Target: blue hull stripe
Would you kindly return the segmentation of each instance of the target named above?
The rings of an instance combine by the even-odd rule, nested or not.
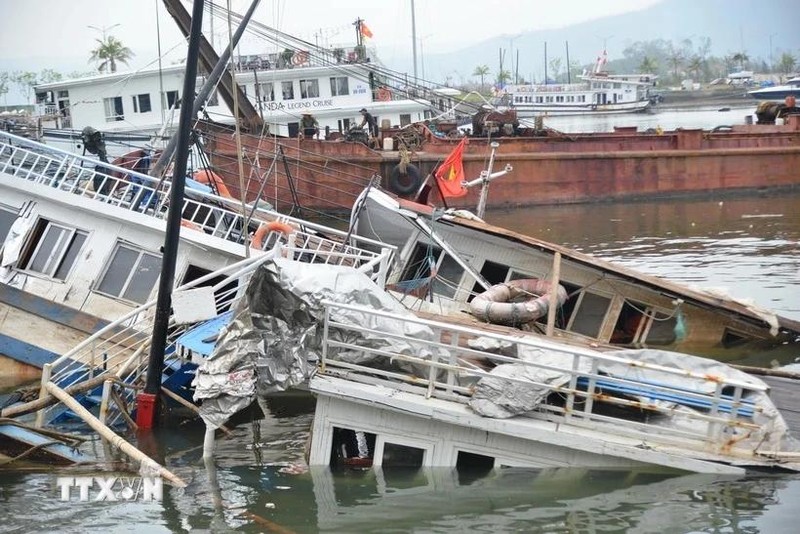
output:
[[[59,354],[47,350],[5,335],[0,334],[0,357],[4,355],[16,361],[30,365],[41,369],[45,364],[53,361],[59,357]]]

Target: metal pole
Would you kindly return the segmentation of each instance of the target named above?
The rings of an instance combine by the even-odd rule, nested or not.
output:
[[[484,217],[488,195],[489,182],[488,177],[491,173],[494,161],[496,151],[499,146],[498,142],[493,142],[490,144],[491,150],[490,158],[489,160],[487,170],[481,172],[484,178],[481,190],[477,210],[477,216],[482,219]]]
[[[195,90],[204,4],[203,0],[194,0],[189,42],[177,139],[176,159],[170,194],[170,206],[167,218],[167,224],[162,264],[145,387],[143,393],[138,395],[137,425],[144,430],[155,426],[158,395],[160,391],[171,304],[171,294],[174,278],[180,234],[186,167],[189,149],[189,141]]]
[[[412,32],[412,43],[413,61],[414,83],[417,84],[418,82],[417,59],[416,36],[415,11],[415,4],[414,0],[411,0],[411,10]]]
[[[567,70],[568,84],[572,83],[571,82],[570,62],[569,55],[569,50],[568,41],[565,41],[566,54],[567,66]]]
[[[231,54],[231,50],[237,46],[240,39],[244,32],[246,27],[260,0],[253,0],[249,9],[242,19],[239,26],[234,34],[230,45],[223,50],[217,62],[203,85],[199,91],[193,105],[192,112],[192,117],[196,117],[205,103],[212,90],[216,87],[218,79],[226,67]],[[177,136],[173,135],[151,170],[152,175],[157,176],[165,169],[177,146]]]

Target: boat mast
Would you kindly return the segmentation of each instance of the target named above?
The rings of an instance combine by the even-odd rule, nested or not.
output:
[[[418,84],[417,59],[417,42],[416,35],[415,12],[415,4],[414,0],[411,0],[411,11],[412,33],[412,43],[413,63],[414,81],[415,85]]]
[[[188,156],[193,104],[194,100],[204,4],[203,0],[195,0],[193,8],[179,122],[176,158],[170,193],[170,199],[161,271],[148,364],[145,388],[137,397],[137,425],[142,429],[150,429],[155,426],[159,396],[171,305],[171,296],[180,235],[186,168]]]

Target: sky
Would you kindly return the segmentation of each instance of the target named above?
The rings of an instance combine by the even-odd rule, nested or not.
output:
[[[53,69],[63,73],[92,71],[94,66],[87,59],[104,31],[120,40],[136,54],[124,70],[135,70],[156,64],[159,41],[167,64],[181,61],[186,55],[185,40],[160,0],[0,0],[0,71]],[[512,36],[524,31],[557,28],[606,16],[647,8],[660,0],[563,0],[556,2],[536,0],[502,0],[493,5],[485,0],[414,0],[414,11],[418,50],[445,52],[500,35]],[[389,67],[396,58],[410,56],[412,48],[412,0],[261,0],[254,17],[258,22],[321,45],[353,45],[355,38],[353,23],[359,16],[374,34],[370,44],[375,46],[382,61]],[[240,45],[242,54],[265,51],[263,42],[246,34]],[[228,29],[226,20],[214,19],[215,43],[227,42]],[[230,0],[231,9],[244,14],[251,0]],[[19,95],[9,93],[6,100],[11,104],[20,103]],[[207,34],[212,33],[206,11],[204,29]],[[229,0],[216,0],[216,5],[227,6]],[[188,11],[192,7],[184,1]]]

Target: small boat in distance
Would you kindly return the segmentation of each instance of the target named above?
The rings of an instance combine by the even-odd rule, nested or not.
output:
[[[768,87],[764,87],[749,91],[748,94],[755,99],[764,100],[774,100],[783,101],[789,97],[800,98],[800,75],[787,80],[785,84]]]
[[[557,83],[509,85],[502,90],[501,102],[517,110],[519,118],[527,118],[542,114],[555,115],[629,113],[645,111],[653,104],[649,89],[655,85],[657,76],[652,74],[611,74],[603,70],[607,60],[607,54],[605,50],[598,58],[593,70],[580,76],[581,83]]]

